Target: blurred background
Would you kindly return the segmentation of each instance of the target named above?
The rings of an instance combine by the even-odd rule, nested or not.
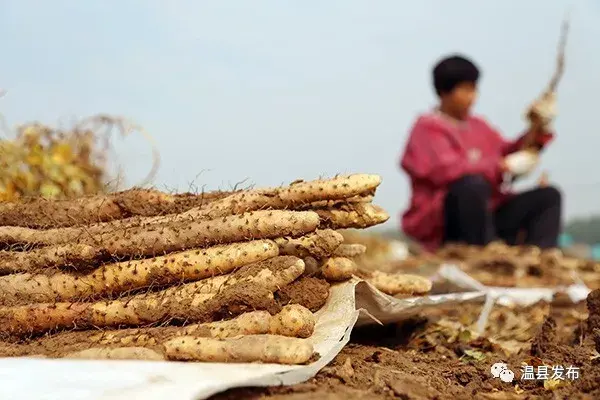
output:
[[[435,104],[429,71],[437,59],[449,52],[461,52],[474,59],[483,71],[478,111],[508,137],[515,137],[524,126],[522,115],[526,105],[541,93],[553,73],[561,22],[567,10],[573,6],[565,74],[559,89],[559,116],[556,122],[557,140],[545,154],[539,170],[520,187],[532,186],[543,170],[549,173],[550,181],[564,189],[567,220],[580,219],[563,243],[600,242],[600,219],[589,221],[589,217],[599,211],[600,185],[598,161],[600,114],[596,107],[600,90],[600,2],[593,0],[544,0],[483,2],[475,0],[367,1],[352,0],[306,1],[160,1],[144,0],[88,2],[59,0],[50,2],[0,0],[0,44],[4,52],[0,66],[0,87],[7,92],[0,102],[0,111],[10,125],[37,120],[52,125],[69,123],[86,116],[102,113],[126,116],[145,127],[155,140],[161,156],[160,169],[153,182],[157,188],[184,191],[193,186],[224,190],[239,182],[264,186],[281,184],[297,177],[313,178],[347,172],[381,173],[384,180],[376,200],[393,216],[382,229],[396,233],[399,213],[406,207],[409,196],[407,181],[397,164],[410,127],[417,115]],[[143,180],[152,164],[152,150],[142,136],[130,135],[114,144],[128,185]]]

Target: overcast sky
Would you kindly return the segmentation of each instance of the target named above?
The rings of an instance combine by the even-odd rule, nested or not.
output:
[[[560,25],[566,10],[575,3],[567,56],[567,69],[559,91],[558,139],[544,156],[542,167],[566,193],[566,210],[568,217],[600,211],[600,135],[600,2],[595,0],[516,0],[494,1],[468,0],[389,0],[205,1],[147,0],[63,1],[1,0],[0,5],[0,86],[9,92],[0,102],[0,111],[11,124],[37,120],[53,124],[66,117],[79,117],[102,112],[126,116],[145,126],[160,145],[162,162],[155,184],[186,191],[191,181],[209,188],[224,188],[244,179],[261,186],[338,173],[365,172],[381,174],[384,180],[376,200],[392,214],[391,228],[409,200],[407,180],[398,167],[398,159],[415,116],[435,104],[430,82],[430,67],[441,55],[459,51],[473,58],[483,70],[480,102],[476,108],[509,137],[515,137],[524,126],[522,114],[526,105],[543,90],[553,72]],[[146,175],[151,163],[151,151],[140,137],[114,141],[130,184]]]

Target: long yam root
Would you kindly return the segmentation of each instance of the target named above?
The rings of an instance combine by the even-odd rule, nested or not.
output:
[[[207,207],[212,215],[219,216],[240,213],[268,208],[277,209],[294,209],[307,204],[327,200],[340,200],[357,196],[364,196],[372,194],[381,183],[381,179],[378,175],[360,174],[340,176],[329,179],[324,179],[309,181],[297,181],[286,187],[250,190],[229,196],[221,200],[213,202]],[[182,214],[182,217],[195,218],[198,210],[194,209]]]
[[[0,305],[14,305],[26,303],[83,300],[100,296],[112,296],[131,290],[154,286],[161,286],[174,283],[198,280],[218,275],[226,274],[242,266],[278,256],[278,246],[271,240],[259,240],[212,247],[175,253],[154,258],[106,264],[89,273],[76,275],[59,272],[31,274],[30,273],[14,274],[0,277]]]
[[[165,357],[160,353],[154,350],[142,347],[101,348],[90,348],[85,350],[77,351],[65,354],[62,358],[72,359],[103,360],[132,360],[155,361],[164,361]]]
[[[266,239],[286,236],[297,237],[313,232],[319,224],[319,217],[315,212],[306,211],[264,210],[210,220],[137,227],[121,231],[117,231],[105,236],[99,235],[93,236],[85,235],[77,239],[78,243],[105,249],[115,257],[154,256],[166,253],[199,247],[257,239]],[[51,234],[45,231],[11,227],[0,227],[0,242],[26,244],[57,245],[74,239],[68,235],[64,236],[57,233]]]
[[[92,266],[104,261],[110,260],[111,256],[109,252],[104,248],[85,244],[68,244],[40,248],[30,250],[26,252],[22,251],[0,251],[0,275],[21,272],[34,272],[41,269],[60,268],[75,270],[79,270],[88,269]]]
[[[320,228],[342,229],[353,228],[366,228],[386,222],[390,218],[383,208],[372,204],[356,203],[358,204],[348,204],[339,208],[319,209],[314,210],[322,220]]]
[[[279,256],[264,261],[244,266],[234,274],[219,276],[167,289],[162,292],[164,296],[174,296],[182,299],[199,294],[206,294],[217,293],[224,288],[242,282],[251,282],[259,284],[268,290],[273,292],[297,279],[304,272],[305,266],[302,260],[292,256]]]
[[[283,255],[290,255],[302,258],[311,256],[318,258],[323,258],[331,256],[336,249],[342,244],[344,237],[339,233],[330,229],[318,230],[305,236],[297,238],[278,238],[274,240],[279,245],[279,253]]]
[[[330,257],[332,258],[325,259],[323,263],[321,268],[321,272],[324,278],[328,280],[335,281],[341,281],[349,279],[358,272],[358,268],[356,264],[351,260],[347,258],[341,257]]]
[[[164,343],[164,353],[170,360],[217,362],[240,363],[256,362],[286,364],[303,364],[310,360],[314,352],[313,346],[305,339],[292,338],[272,335],[254,335],[250,336],[242,336],[238,338],[223,339],[199,338],[188,336],[183,336],[172,339]]]
[[[162,214],[176,201],[174,196],[154,190],[138,189],[133,189],[112,194],[85,197],[72,200],[49,200],[38,198],[15,202],[0,202],[0,226],[25,226],[33,228],[60,227],[86,224],[130,217],[134,215],[147,216]]]

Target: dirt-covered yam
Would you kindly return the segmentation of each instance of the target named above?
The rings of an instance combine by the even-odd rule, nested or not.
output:
[[[308,181],[299,180],[281,188],[255,189],[230,196],[219,203],[218,207],[232,213],[237,213],[269,207],[277,209],[288,208],[294,208],[304,204],[327,200],[339,200],[362,195],[371,195],[382,181],[378,175],[360,174],[353,175],[339,176],[333,178]],[[217,205],[215,201],[211,206]]]
[[[358,204],[347,204],[337,208],[319,209],[315,209],[321,219],[321,228],[342,229],[354,228],[361,229],[381,224],[388,220],[389,216],[383,208],[372,204],[356,203]]]
[[[69,200],[49,200],[42,198],[35,198],[14,202],[0,202],[0,226],[23,226],[35,228],[60,227],[80,225],[125,218],[135,215],[150,216],[165,213],[175,202],[174,196],[154,190],[146,189],[131,189],[125,191],[103,195],[90,196]]]
[[[84,235],[78,239],[78,243],[106,249],[113,256],[126,258],[156,256],[167,253],[200,247],[259,239],[269,239],[288,236],[297,237],[313,232],[319,224],[319,217],[315,212],[307,211],[263,210],[209,220],[169,223],[147,226],[134,227],[129,229],[116,231],[106,235]],[[18,235],[14,227],[0,227],[0,242],[5,242],[51,245],[63,244],[74,239],[64,237],[58,232],[48,236],[44,231],[30,230],[24,233],[22,227]]]
[[[0,275],[22,272],[36,272],[45,269],[67,269],[75,271],[86,270],[101,262],[110,260],[111,256],[107,250],[101,247],[75,243],[75,244],[60,245],[40,248],[27,251],[0,251]]]
[[[331,256],[334,252],[342,243],[344,238],[339,232],[329,229],[318,230],[305,236],[297,238],[278,238],[274,240],[278,244],[280,254],[296,256],[301,258],[306,257],[310,257],[323,258]]]
[[[320,264],[318,260],[313,257],[309,256],[304,258],[303,259],[303,260],[305,264],[305,270],[304,274],[308,276],[311,276],[317,274],[320,270]]]
[[[321,270],[323,277],[328,280],[333,281],[341,281],[349,279],[358,272],[357,265],[350,259],[343,257],[332,257],[324,260]]]
[[[301,259],[291,256],[279,256],[264,261],[246,265],[234,273],[229,275],[219,276],[167,289],[162,292],[166,297],[176,296],[178,298],[183,298],[197,294],[206,294],[217,293],[225,287],[233,285],[242,282],[252,282],[261,285],[268,290],[273,292],[289,284],[301,276],[304,271],[304,263]]]
[[[298,304],[309,309],[310,311],[315,312],[322,308],[325,304],[329,296],[330,285],[326,280],[314,277],[305,276],[278,290],[275,295],[280,304],[284,305],[291,304]]]
[[[226,339],[198,338],[190,336],[183,336],[172,339],[164,343],[164,351],[167,357],[172,360],[237,363],[257,362],[283,364],[303,364],[310,360],[314,352],[313,346],[305,339],[294,338],[272,335],[250,335]]]

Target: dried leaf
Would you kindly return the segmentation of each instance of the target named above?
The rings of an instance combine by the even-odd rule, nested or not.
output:
[[[555,379],[547,379],[545,380],[544,381],[544,388],[549,391],[552,391],[565,386],[568,384],[565,380]]]
[[[464,349],[464,354],[460,359],[465,362],[469,363],[478,362],[484,361],[487,357],[485,354],[479,351],[475,350],[466,349],[465,351]]]

